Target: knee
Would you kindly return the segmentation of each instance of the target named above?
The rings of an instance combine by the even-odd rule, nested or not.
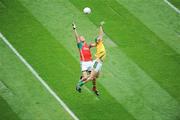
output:
[[[90,80],[94,80],[92,81],[96,80],[96,77],[91,76],[90,79]]]
[[[83,75],[83,78],[87,78],[89,76],[87,75]]]

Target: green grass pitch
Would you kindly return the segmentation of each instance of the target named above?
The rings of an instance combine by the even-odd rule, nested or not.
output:
[[[147,0],[134,1],[130,0],[0,0],[0,31],[3,35],[33,68],[48,85],[64,102],[73,113],[81,120],[180,120],[180,37],[180,14],[175,11],[162,0],[151,1]],[[37,79],[30,71],[5,43],[0,37],[0,120],[69,120],[73,119],[72,117]],[[107,52],[107,56],[103,65],[102,73],[100,77],[97,81],[97,85],[101,95],[97,97],[91,92],[91,83],[88,83],[83,89],[81,95],[75,91],[75,86],[79,79],[80,73],[79,55],[71,26],[73,20],[77,23],[79,34],[84,35],[87,41],[91,43],[97,35],[99,22],[103,20],[107,23],[104,26],[105,35],[104,42]],[[92,9],[92,13],[88,15],[83,14],[82,9],[87,6]],[[168,0],[178,8],[179,4],[178,0]]]
[[[178,0],[169,0],[169,2],[170,2],[176,7],[180,10],[180,1]]]

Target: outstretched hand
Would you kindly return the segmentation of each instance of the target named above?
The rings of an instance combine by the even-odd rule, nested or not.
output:
[[[102,26],[106,23],[103,21],[102,21],[100,22],[100,26]]]
[[[74,22],[72,24],[73,30],[77,29],[76,28],[76,26]]]

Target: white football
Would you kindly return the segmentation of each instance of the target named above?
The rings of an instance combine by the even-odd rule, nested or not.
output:
[[[84,13],[86,14],[90,14],[91,13],[91,9],[89,7],[85,7],[83,10]]]

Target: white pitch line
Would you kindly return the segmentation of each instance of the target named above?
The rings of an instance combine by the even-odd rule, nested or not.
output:
[[[18,52],[11,44],[3,35],[0,31],[0,38],[2,38],[2,39],[7,45],[16,55],[25,65],[32,73],[40,82],[49,92],[60,104],[71,116],[74,120],[79,120],[79,119],[68,107],[61,99],[47,84],[38,74],[26,60],[21,56]]]
[[[165,4],[166,3],[178,13],[180,14],[180,10],[173,5],[167,0],[164,0]]]

